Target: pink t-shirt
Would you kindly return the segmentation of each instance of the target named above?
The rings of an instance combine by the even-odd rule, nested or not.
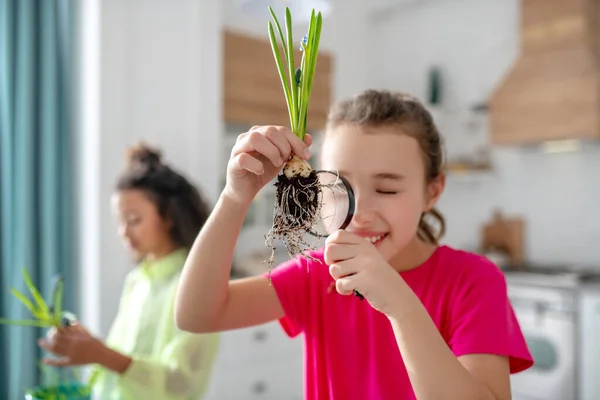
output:
[[[305,399],[360,400],[415,399],[412,388],[389,321],[386,316],[372,308],[366,300],[361,301],[356,296],[343,296],[337,293],[321,251],[312,253],[323,265],[300,256],[275,268],[270,275],[286,315],[279,321],[290,338],[304,333],[305,349]],[[500,269],[483,257],[441,245],[426,262],[418,267],[400,274],[424,305],[445,341],[456,356],[474,353],[489,353],[509,356],[511,374],[532,367],[533,361],[507,296],[505,278]]]

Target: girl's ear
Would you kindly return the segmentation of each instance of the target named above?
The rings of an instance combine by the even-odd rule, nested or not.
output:
[[[445,174],[440,174],[429,183],[427,187],[427,195],[426,202],[424,210],[426,212],[431,210],[435,206],[441,195],[445,187]]]
[[[169,211],[169,213],[168,211],[163,219],[163,222],[166,228],[170,231],[174,226],[174,222],[172,214],[173,213]]]

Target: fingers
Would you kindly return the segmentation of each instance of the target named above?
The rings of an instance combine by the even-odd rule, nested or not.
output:
[[[285,147],[284,147],[283,151],[273,142],[281,142],[283,138],[277,138],[278,134],[271,129],[267,130],[269,137],[267,137],[265,132],[258,130],[251,131],[246,134],[245,138],[241,139],[234,147],[232,151],[232,156],[235,157],[246,152],[249,155],[261,155],[268,159],[275,167],[279,167],[283,165],[284,159],[289,156],[289,148],[286,156]]]
[[[291,146],[293,154],[297,155],[297,156],[308,160],[312,156],[308,147],[310,145],[304,142],[293,133],[289,130],[286,129],[284,132]],[[309,140],[310,140],[312,144],[312,136]],[[290,154],[288,158],[292,155]],[[306,141],[306,135],[305,138]]]
[[[348,295],[353,294],[353,292],[356,288],[355,276],[350,276],[345,278],[339,279],[336,282],[336,290],[339,294],[344,295]]]
[[[359,272],[358,269],[354,268],[351,263],[334,263],[329,266],[329,272],[332,277],[337,280],[346,277],[354,275]]]
[[[342,229],[334,232],[328,236],[325,242],[325,246],[330,246],[334,244],[357,245],[364,244],[365,240],[359,236]]]
[[[237,169],[244,170],[248,171],[257,175],[262,175],[264,172],[264,167],[263,163],[254,157],[246,153],[242,153],[237,156],[233,159],[234,166]]]
[[[304,142],[307,147],[310,147],[312,144],[313,140],[311,135],[307,133],[305,136],[305,138]]]
[[[55,354],[63,355],[64,354],[66,350],[65,343],[62,341],[54,341],[50,342],[44,339],[39,339],[38,341],[38,345],[42,348],[48,352]]]
[[[43,358],[42,361],[45,365],[53,366],[58,367],[63,367],[72,365],[71,360],[71,359],[67,357],[64,357],[59,359]]]
[[[324,259],[327,265],[331,265],[335,263],[347,260],[355,257],[357,252],[354,246],[345,244],[333,243],[329,243],[325,246],[324,255]]]
[[[312,143],[312,137],[306,134],[304,142],[301,140],[287,128],[278,126],[265,126],[263,127],[254,127],[247,132],[240,135],[232,151],[232,157],[235,157],[243,153],[247,153],[251,155],[255,155],[259,154],[270,160],[275,167],[280,167],[291,157],[292,153],[306,159],[310,158],[310,152],[308,148]]]
[[[68,328],[60,327],[53,335],[50,340],[44,338],[38,339],[38,345],[45,350],[52,353],[62,355],[66,354],[68,351],[73,339],[72,333],[76,332],[72,331],[80,328]]]

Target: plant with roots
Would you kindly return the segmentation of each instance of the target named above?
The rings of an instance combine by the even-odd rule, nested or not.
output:
[[[304,238],[316,223],[319,215],[321,194],[321,189],[317,173],[307,161],[293,154],[284,166],[275,183],[276,195],[272,227],[266,237],[266,245],[272,249],[269,265],[270,272],[274,259],[274,240],[279,239],[283,241],[291,258],[313,248]],[[299,138],[304,141],[306,133],[308,109],[316,67],[322,23],[322,14],[312,11],[307,35],[301,40],[300,47],[302,54],[299,68],[294,63],[294,43],[292,33],[292,16],[288,7],[285,11],[285,36],[272,8],[268,7],[274,23],[268,22],[269,38],[284,92],[289,114],[289,118],[292,132]],[[281,41],[285,64],[282,60],[276,36],[275,28]]]

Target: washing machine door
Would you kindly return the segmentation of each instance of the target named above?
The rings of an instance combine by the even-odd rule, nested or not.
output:
[[[575,400],[575,324],[573,304],[569,296],[559,290],[540,288],[532,288],[520,293],[508,293],[512,304],[534,360],[534,366],[528,370],[511,376],[511,384],[513,396],[513,400]]]

